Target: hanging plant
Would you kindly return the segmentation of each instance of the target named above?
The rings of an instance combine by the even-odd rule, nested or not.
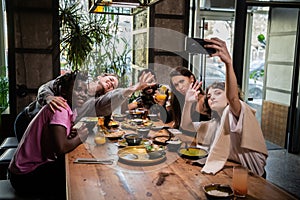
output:
[[[130,64],[129,66],[130,59],[129,54],[131,50],[129,43],[126,39],[118,35],[119,27],[119,16],[115,15],[101,15],[84,13],[82,12],[84,4],[80,4],[80,1],[75,2],[63,1],[60,6],[60,9],[61,45],[62,58],[67,61],[67,66],[73,70],[77,70],[78,69],[88,71],[93,77],[103,73],[115,73],[119,78],[120,86],[128,86],[129,81],[126,75],[130,69]]]
[[[61,48],[62,56],[66,56],[66,59],[72,70],[81,69],[88,55],[93,49],[94,44],[98,44],[101,43],[104,37],[110,37],[108,30],[105,16],[95,15],[88,15],[82,13],[82,6],[79,2],[73,3],[64,2],[62,6],[60,6],[59,12],[61,32]]]

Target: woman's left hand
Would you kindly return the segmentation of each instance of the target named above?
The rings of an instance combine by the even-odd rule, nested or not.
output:
[[[188,90],[187,91],[185,97],[185,101],[188,102],[196,102],[198,100],[198,96],[200,92],[199,88],[201,87],[202,83],[203,82],[196,81],[195,83],[191,83]]]

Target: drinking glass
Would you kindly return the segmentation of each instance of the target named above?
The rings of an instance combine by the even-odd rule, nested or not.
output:
[[[94,142],[95,140],[96,145],[101,145],[105,143],[106,143],[106,139],[103,131],[101,130],[99,130],[94,137]]]
[[[234,195],[237,197],[246,197],[247,193],[247,185],[248,173],[248,169],[242,166],[235,166],[233,169],[233,174],[232,187],[234,191]]]
[[[157,100],[165,100],[167,96],[165,93],[165,91],[163,89],[159,88],[158,90],[158,94],[157,92],[155,96]]]

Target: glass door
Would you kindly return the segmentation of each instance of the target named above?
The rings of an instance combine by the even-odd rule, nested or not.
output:
[[[265,139],[283,148],[287,148],[290,152],[295,153],[299,152],[300,147],[299,142],[299,112],[298,106],[299,70],[300,46],[298,41],[300,36],[299,31],[300,24],[299,15],[300,2],[290,1],[281,2],[269,1],[254,1],[241,0],[236,1],[235,32],[233,56],[233,62],[237,75],[238,83],[242,85],[245,91],[251,91],[251,84],[254,83],[257,87],[262,81],[262,94],[253,91],[246,94],[246,101],[259,111],[257,115],[261,116],[261,124]],[[261,32],[257,32],[253,27],[262,27]],[[244,66],[244,68],[239,68],[236,66]],[[261,21],[265,21],[264,25]]]

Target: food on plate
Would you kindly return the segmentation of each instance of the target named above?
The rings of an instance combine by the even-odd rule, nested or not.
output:
[[[120,124],[116,121],[110,121],[108,125],[108,127],[117,128],[119,125]]]
[[[168,137],[170,136],[158,136],[153,138],[154,142],[161,143],[165,144],[170,138]]]
[[[208,194],[216,196],[223,196],[224,197],[228,196],[228,192],[225,192],[217,190],[211,190],[207,192],[209,193]]]
[[[234,194],[232,189],[229,185],[217,184],[208,184],[203,187],[204,192],[205,190],[205,195],[206,195],[208,199],[233,199]]]
[[[118,138],[122,137],[125,133],[126,132],[121,130],[115,131],[113,131],[103,130],[105,134],[104,133],[105,137],[110,138]]]
[[[147,153],[148,152],[160,151],[165,150],[165,147],[161,145],[154,144],[150,142],[150,143],[144,145],[146,149]]]

